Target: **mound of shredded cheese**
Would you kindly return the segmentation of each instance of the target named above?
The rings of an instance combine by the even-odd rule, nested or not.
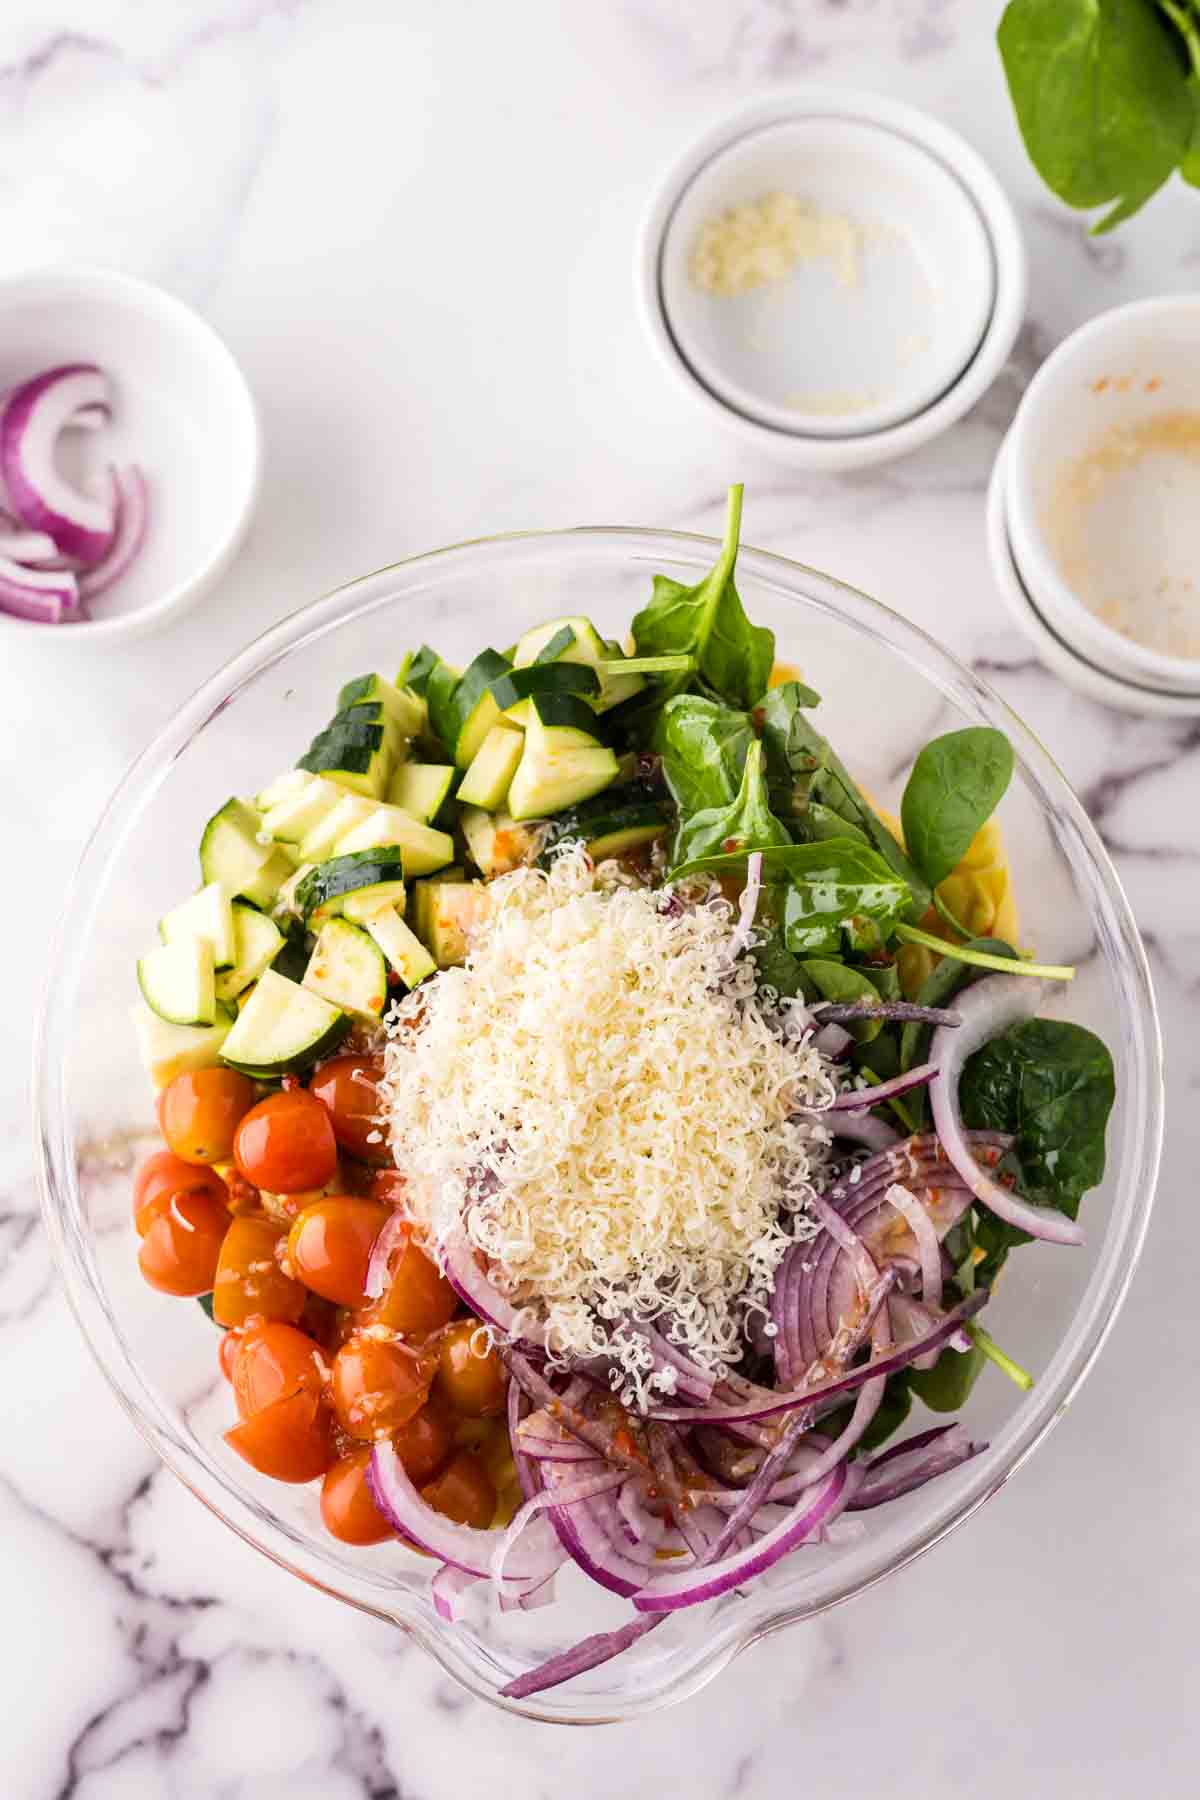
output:
[[[718,899],[688,909],[649,888],[599,881],[580,846],[563,850],[548,874],[524,868],[490,884],[489,907],[464,967],[445,970],[401,1004],[390,1021],[383,1093],[396,1165],[409,1176],[409,1209],[439,1246],[461,1229],[488,1260],[490,1277],[514,1304],[543,1320],[553,1360],[608,1357],[627,1405],[674,1387],[674,1371],[651,1371],[647,1347],[630,1322],[653,1320],[693,1360],[717,1373],[740,1360],[748,1314],[766,1309],[774,1270],[792,1240],[812,1233],[805,1207],[828,1154],[828,1133],[792,1115],[829,1104],[836,1087],[794,1004],[756,993],[754,964],[731,956],[732,908]]]

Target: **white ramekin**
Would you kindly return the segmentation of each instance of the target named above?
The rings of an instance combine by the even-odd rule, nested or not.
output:
[[[1113,428],[1139,424],[1157,415],[1177,411],[1200,412],[1200,295],[1180,295],[1135,302],[1095,317],[1058,346],[1039,371],[1024,395],[1009,436],[1004,482],[1007,531],[1021,581],[1044,619],[1061,639],[1114,678],[1174,693],[1200,696],[1200,660],[1177,657],[1139,645],[1091,612],[1071,589],[1054,559],[1045,522],[1057,476]]]

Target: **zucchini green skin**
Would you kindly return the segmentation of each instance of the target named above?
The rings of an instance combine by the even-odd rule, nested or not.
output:
[[[402,850],[398,846],[349,853],[323,862],[309,872],[295,888],[295,903],[306,919],[338,897],[361,888],[384,882],[403,881]]]
[[[436,738],[446,750],[452,750],[456,728],[451,704],[460,679],[460,673],[439,657],[425,679],[425,690],[430,726]]]
[[[671,822],[670,809],[662,801],[631,797],[623,802],[609,789],[591,799],[554,816],[545,828],[546,836],[535,867],[550,867],[555,847],[570,839],[581,839],[590,852],[599,845],[601,857],[619,855],[650,841],[667,830]]]
[[[328,771],[341,770],[360,775],[368,775],[383,746],[384,729],[376,723],[349,721],[339,714],[312,742],[296,767],[318,775]]]
[[[395,685],[399,688],[407,686],[420,696],[426,697],[430,675],[441,660],[437,653],[427,645],[421,645],[418,650],[407,654],[397,674]]]
[[[530,699],[544,728],[563,728],[579,731],[599,743],[603,742],[600,719],[591,707],[574,693],[538,693]],[[549,667],[580,665],[545,665]]]
[[[490,690],[499,708],[503,711],[531,697],[541,700],[552,695],[598,693],[600,684],[596,669],[589,664],[553,661],[546,661],[512,669],[490,682]]]

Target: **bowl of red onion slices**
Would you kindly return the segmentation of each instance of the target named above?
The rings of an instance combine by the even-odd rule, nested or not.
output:
[[[211,327],[178,299],[147,283],[101,268],[65,266],[16,275],[0,283],[0,630],[70,642],[132,636],[157,628],[200,597],[225,569],[242,541],[257,496],[260,458],[258,422],[250,390],[230,351]]]

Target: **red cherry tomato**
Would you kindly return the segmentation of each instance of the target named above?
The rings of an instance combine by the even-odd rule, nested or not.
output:
[[[225,1433],[226,1442],[258,1471],[280,1481],[296,1483],[309,1482],[324,1474],[334,1459],[331,1423],[327,1408],[317,1396],[304,1390],[281,1397]]]
[[[378,1235],[391,1216],[385,1208],[371,1201],[332,1195],[306,1207],[292,1225],[288,1240],[288,1262],[298,1279],[315,1293],[339,1305],[358,1306],[364,1302],[364,1289],[371,1252]]]
[[[139,1268],[147,1282],[161,1292],[181,1297],[201,1295],[213,1289],[222,1244],[230,1224],[230,1216],[224,1204],[207,1191],[172,1193],[147,1224],[138,1253]]]
[[[218,1359],[221,1372],[225,1379],[232,1384],[234,1379],[234,1368],[242,1334],[239,1329],[226,1329],[221,1332],[220,1343],[218,1349]]]
[[[246,1076],[225,1068],[209,1068],[179,1075],[162,1090],[158,1098],[158,1114],[163,1134],[171,1150],[187,1163],[208,1164],[229,1159],[239,1121],[254,1106],[257,1092],[254,1082]]]
[[[278,1227],[266,1218],[246,1215],[232,1219],[222,1247],[213,1285],[213,1315],[216,1322],[227,1327],[239,1327],[256,1317],[294,1322],[303,1314],[307,1290],[283,1271],[277,1255],[283,1240]]]
[[[507,1378],[503,1363],[494,1348],[484,1346],[479,1354],[480,1327],[474,1319],[464,1319],[449,1326],[439,1342],[438,1389],[455,1412],[470,1417],[496,1416],[506,1410]]]
[[[339,1425],[351,1438],[367,1441],[390,1434],[409,1423],[425,1404],[437,1365],[433,1356],[416,1352],[399,1343],[358,1333],[339,1350],[333,1362],[332,1401]]]
[[[144,1235],[151,1219],[164,1209],[173,1194],[185,1192],[207,1192],[224,1204],[228,1197],[225,1185],[215,1171],[186,1162],[171,1152],[164,1150],[151,1155],[140,1167],[134,1182],[133,1197],[133,1216],[139,1235]]]
[[[322,1519],[328,1531],[342,1542],[363,1546],[377,1543],[396,1536],[394,1529],[377,1508],[367,1480],[367,1470],[371,1454],[370,1447],[364,1447],[338,1460],[326,1473],[322,1486],[320,1503]]]
[[[392,1434],[391,1442],[410,1479],[418,1485],[429,1481],[443,1468],[454,1450],[454,1421],[434,1392],[420,1411],[404,1425]]]
[[[320,1395],[322,1388],[322,1366],[319,1349],[312,1339],[292,1325],[277,1320],[263,1320],[249,1326],[240,1334],[240,1342],[233,1363],[233,1386],[240,1416],[245,1420],[290,1393],[304,1391]]]
[[[368,1318],[404,1335],[424,1336],[441,1328],[454,1317],[459,1307],[457,1294],[410,1230],[401,1236],[389,1259],[388,1284],[379,1300],[370,1305]]]
[[[324,1064],[312,1077],[309,1090],[329,1111],[337,1143],[352,1156],[368,1162],[387,1162],[391,1155],[380,1134],[378,1085],[383,1073],[382,1060],[376,1057],[342,1055]]]
[[[457,1523],[482,1529],[489,1526],[495,1512],[497,1497],[495,1487],[482,1461],[470,1451],[458,1450],[438,1477],[421,1490],[424,1499],[435,1509]]]
[[[300,1087],[272,1095],[250,1108],[237,1127],[233,1149],[238,1170],[246,1181],[271,1193],[290,1194],[320,1188],[334,1176],[337,1164],[337,1145],[329,1113],[319,1100]]]

